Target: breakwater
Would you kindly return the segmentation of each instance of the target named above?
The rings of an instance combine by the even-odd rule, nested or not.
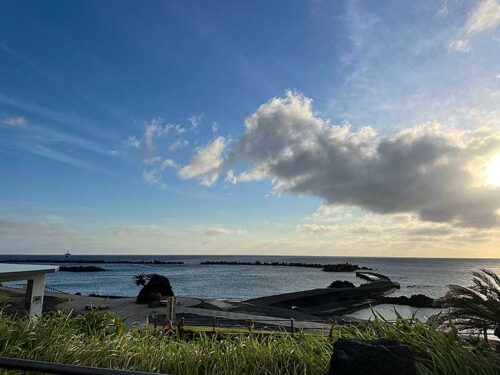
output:
[[[62,264],[133,264],[156,265],[181,265],[185,263],[182,261],[174,261],[152,260],[114,260],[92,259],[73,259],[69,258],[65,259],[37,259],[39,258],[29,259],[23,258],[21,259],[10,259],[0,261],[3,263],[39,263]]]
[[[333,264],[307,263],[295,262],[277,262],[245,261],[228,261],[219,260],[215,261],[204,261],[199,264],[204,265],[215,265],[244,266],[246,265],[251,266],[267,266],[290,267],[294,267],[315,268],[320,269],[325,272],[352,272],[360,270],[371,270],[371,268],[365,267],[361,267],[356,264],[345,263]]]
[[[99,272],[106,271],[106,269],[96,266],[63,266],[59,268],[59,272]]]

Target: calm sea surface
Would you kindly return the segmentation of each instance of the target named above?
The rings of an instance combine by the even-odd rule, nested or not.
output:
[[[73,256],[71,258],[76,266],[79,260],[159,260],[184,261],[183,265],[99,264],[95,264],[108,271],[95,273],[77,273],[59,272],[48,276],[47,285],[54,288],[70,293],[135,296],[139,289],[132,281],[133,275],[141,272],[162,274],[169,278],[176,295],[233,300],[242,300],[274,294],[304,290],[328,286],[333,280],[348,280],[357,285],[365,282],[356,278],[354,273],[329,273],[316,269],[292,267],[200,265],[200,261],[209,260],[242,261],[275,261],[317,263],[325,264],[347,262],[373,268],[374,271],[388,276],[393,280],[401,284],[401,288],[395,295],[425,294],[431,297],[440,297],[445,293],[449,284],[469,285],[472,271],[487,268],[500,274],[500,259],[445,259],[325,257],[253,256]],[[9,259],[50,259],[51,264],[58,265],[63,256],[1,255],[0,262]]]

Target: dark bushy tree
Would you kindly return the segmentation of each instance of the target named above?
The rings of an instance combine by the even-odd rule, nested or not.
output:
[[[148,279],[148,275],[144,273],[141,273],[134,275],[133,278],[134,283],[138,286],[144,286],[146,283]]]
[[[139,274],[134,276],[134,281],[138,286],[142,285],[143,286],[138,295],[136,299],[136,304],[147,304],[157,302],[164,298],[174,295],[170,282],[168,278],[164,276],[156,274]]]

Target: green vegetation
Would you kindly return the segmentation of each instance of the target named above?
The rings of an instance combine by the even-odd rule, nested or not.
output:
[[[424,324],[412,319],[407,320],[400,318],[394,323],[385,322],[379,315],[374,322],[334,327],[331,338],[302,334],[219,334],[193,333],[183,336],[165,336],[150,330],[126,330],[121,320],[109,313],[101,315],[95,312],[76,317],[55,311],[37,320],[22,319],[0,314],[0,355],[56,362],[178,374],[325,374],[329,366],[332,342],[341,337],[363,339],[390,338],[399,339],[413,348],[420,374],[496,374],[500,365],[500,357],[483,340],[473,346],[462,341],[457,335],[457,331],[452,323],[448,327],[449,334],[439,330],[437,317],[432,318],[429,324]]]
[[[473,272],[473,285],[469,287],[464,287],[456,285],[451,285],[448,293],[437,304],[442,307],[448,307],[452,308],[445,317],[456,319],[457,324],[464,328],[488,330],[489,329],[494,329],[495,335],[500,338],[500,277],[490,270],[482,270],[479,272]]]

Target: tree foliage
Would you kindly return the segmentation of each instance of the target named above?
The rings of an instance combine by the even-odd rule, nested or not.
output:
[[[483,268],[481,271],[473,272],[473,285],[466,287],[451,284],[449,292],[444,297],[437,301],[437,306],[451,308],[443,317],[447,319],[451,318],[456,320],[456,324],[464,328],[477,329],[494,329],[496,336],[500,337],[500,277],[494,272]]]

